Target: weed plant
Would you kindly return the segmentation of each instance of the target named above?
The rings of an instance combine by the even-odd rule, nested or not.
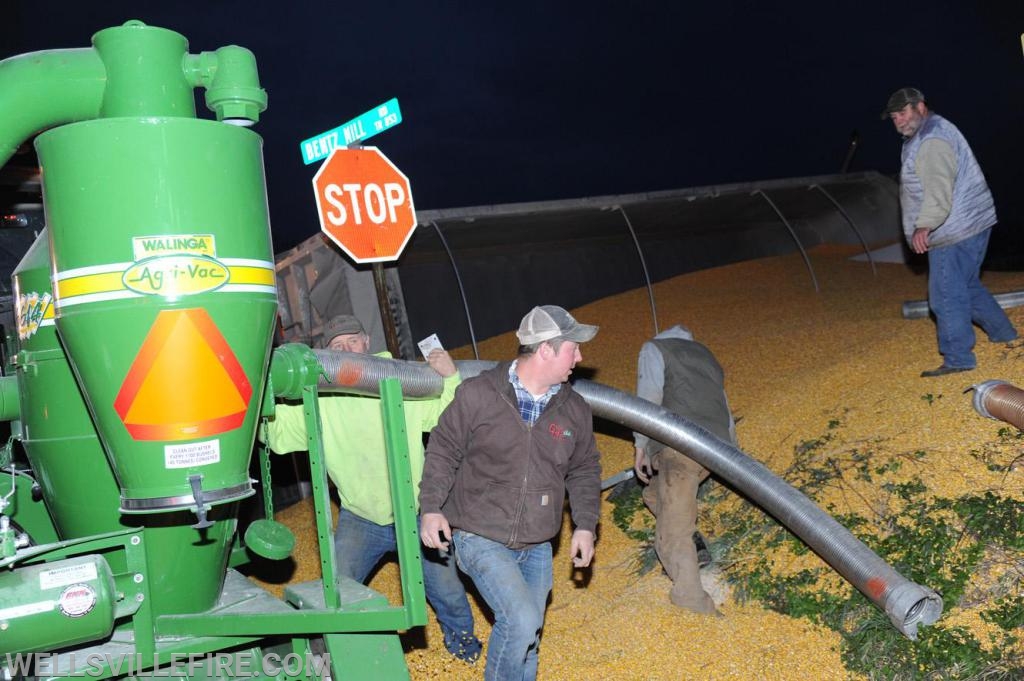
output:
[[[1024,626],[1024,503],[988,491],[950,499],[933,496],[908,467],[926,464],[927,452],[887,452],[883,441],[846,443],[841,436],[841,420],[831,419],[822,435],[794,446],[794,463],[781,476],[826,510],[907,579],[935,590],[943,598],[944,614],[934,625],[919,627],[916,641],[909,640],[893,627],[887,615],[818,560],[800,560],[810,549],[764,512],[718,485],[702,500],[700,526],[718,528],[710,544],[712,553],[731,581],[737,600],[754,600],[780,613],[808,619],[838,632],[843,638],[842,656],[848,669],[875,681],[994,681],[1024,679],[1024,648],[1019,639]],[[610,497],[616,505],[613,521],[639,543],[638,570],[652,567],[653,521],[642,504],[639,485],[635,484]],[[1007,470],[1017,463],[1021,433],[1014,428],[999,430],[999,440],[972,454],[992,470]],[[980,639],[967,627],[946,623],[953,608],[974,610],[989,631]],[[825,499],[854,499],[862,512],[844,512]]]

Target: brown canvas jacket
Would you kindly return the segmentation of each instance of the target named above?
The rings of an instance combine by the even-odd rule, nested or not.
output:
[[[533,427],[528,426],[520,415],[513,387],[508,380],[508,361],[460,384],[453,400],[430,435],[419,496],[422,513],[443,512],[452,528],[468,531],[517,549],[551,540],[561,529],[564,499],[568,491],[572,518],[576,528],[595,531],[599,516],[601,471],[590,406],[567,384],[553,397]]]

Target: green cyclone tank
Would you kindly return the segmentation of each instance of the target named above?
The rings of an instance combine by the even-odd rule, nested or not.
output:
[[[193,508],[201,517],[207,507],[252,495],[248,467],[277,307],[260,138],[244,128],[187,117],[98,119],[59,127],[38,136],[36,143],[44,176],[44,198],[53,256],[55,322],[121,488],[121,511],[132,514]]]
[[[54,319],[67,356],[121,490],[120,510],[128,514],[193,510],[200,528],[208,526],[206,514],[213,506],[237,501],[253,493],[247,471],[269,355],[277,302],[260,136],[241,126],[253,123],[266,104],[266,95],[258,85],[251,53],[233,46],[195,56],[187,54],[187,39],[175,32],[131,21],[93,36],[95,56],[81,56],[82,68],[101,76],[102,97],[80,97],[96,108],[96,117],[51,128],[34,140],[43,176],[43,197],[51,253]],[[219,122],[196,119],[192,88],[202,85]]]

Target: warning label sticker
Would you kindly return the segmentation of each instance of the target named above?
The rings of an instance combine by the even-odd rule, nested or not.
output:
[[[186,468],[214,464],[220,462],[220,442],[218,438],[209,441],[175,445],[166,445],[164,449],[165,453],[165,468],[170,469]]]
[[[97,579],[97,571],[95,563],[89,562],[46,570],[40,573],[40,589],[50,589],[57,588],[80,582],[93,581]]]
[[[98,599],[96,591],[91,586],[84,584],[77,584],[68,587],[62,592],[58,600],[58,607],[62,615],[72,618],[82,617],[90,612],[96,604]]]

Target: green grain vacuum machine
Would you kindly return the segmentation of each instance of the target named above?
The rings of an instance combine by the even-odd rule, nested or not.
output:
[[[0,452],[0,676],[8,679],[76,676],[115,678],[144,674],[202,678],[409,678],[396,632],[426,623],[411,487],[396,489],[396,524],[406,537],[400,548],[403,606],[393,606],[371,590],[336,576],[330,539],[331,517],[315,400],[322,369],[309,347],[291,345],[272,350],[277,300],[260,136],[250,130],[267,104],[251,52],[236,45],[190,55],[186,38],[174,32],[133,21],[97,32],[91,48],[50,50],[0,60],[0,165],[33,135],[42,173],[46,226],[14,272],[16,327],[7,331],[7,361],[0,382],[0,420],[9,424],[10,438]],[[275,597],[237,570],[257,554],[261,561],[288,559],[295,538],[274,520],[266,452],[252,465],[256,427],[277,396],[303,400],[311,433],[310,456],[322,580],[288,586],[283,599]],[[386,429],[401,432],[401,391],[386,380],[381,388]],[[243,543],[236,533],[242,503],[261,505],[266,518],[250,523]],[[389,437],[392,471],[409,467],[403,437]],[[216,120],[196,118],[194,89],[201,88]],[[250,478],[252,468],[262,471],[262,483]]]

